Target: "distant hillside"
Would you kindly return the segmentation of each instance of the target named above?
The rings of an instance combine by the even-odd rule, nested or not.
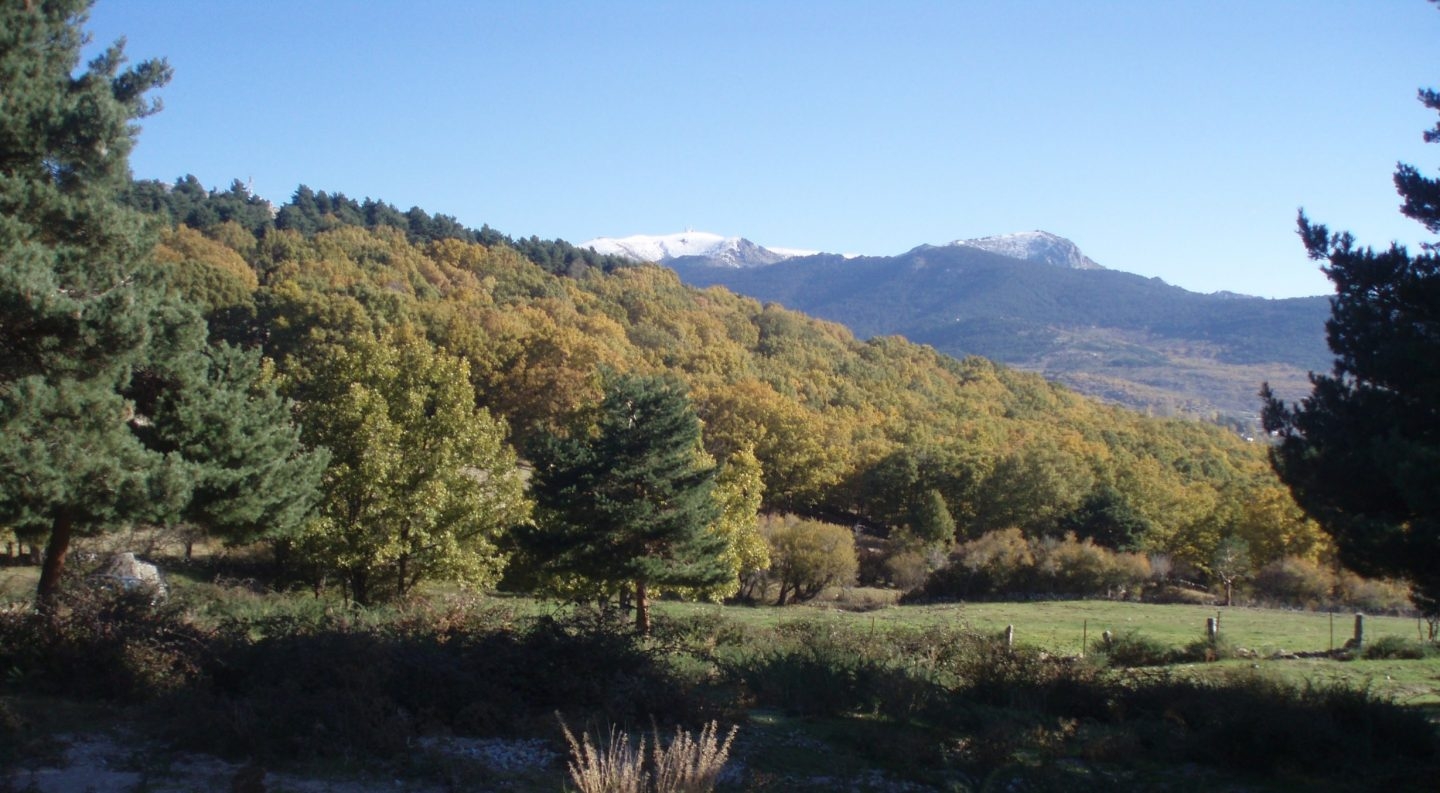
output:
[[[995,253],[971,242],[939,247],[925,245],[898,256],[850,258],[828,255],[792,259],[763,268],[720,268],[694,256],[669,261],[686,282],[699,286],[723,285],[737,292],[848,325],[860,337],[898,334],[956,356],[979,355],[1042,374],[1085,393],[1163,415],[1182,414],[1244,423],[1258,415],[1257,390],[1267,379],[1282,395],[1295,396],[1307,391],[1306,372],[1330,366],[1323,332],[1329,301],[1323,297],[1272,300],[1228,294],[1203,295],[1137,275],[1100,268],[1082,254],[1075,265],[1062,266]]]
[[[383,331],[403,328],[464,361],[477,403],[504,421],[519,452],[553,432],[581,431],[602,395],[603,371],[665,373],[684,382],[704,427],[704,448],[717,463],[754,457],[768,510],[795,512],[893,532],[910,525],[921,507],[942,502],[964,538],[1015,526],[1031,536],[1116,536],[1121,529],[1131,545],[1188,564],[1204,564],[1223,535],[1243,536],[1257,566],[1289,553],[1311,553],[1317,536],[1274,475],[1262,445],[1200,422],[1149,419],[978,357],[958,359],[889,336],[860,341],[846,328],[717,288],[691,288],[666,268],[620,262],[563,242],[512,238],[491,229],[464,229],[445,216],[301,188],[276,211],[238,185],[227,191],[194,190],[186,179],[174,185],[137,182],[131,199],[171,223],[155,251],[174,289],[205,309],[213,336],[263,350],[279,378],[300,377],[344,348],[385,343]],[[819,258],[811,265],[840,268],[845,263]]]

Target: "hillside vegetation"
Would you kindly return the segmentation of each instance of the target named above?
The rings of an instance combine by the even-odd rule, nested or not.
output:
[[[1161,554],[1204,571],[1222,539],[1236,536],[1248,544],[1255,567],[1287,555],[1314,557],[1321,549],[1320,533],[1294,507],[1268,467],[1263,447],[1201,422],[1145,418],[979,357],[955,358],[893,336],[859,340],[846,328],[716,288],[691,288],[666,268],[633,266],[558,242],[517,241],[488,229],[468,230],[446,217],[302,188],[276,213],[237,184],[228,191],[203,191],[191,178],[171,186],[139,182],[130,201],[169,222],[156,254],[169,265],[175,287],[206,307],[213,336],[262,348],[280,376],[301,379],[341,347],[407,329],[464,361],[479,406],[508,423],[510,443],[523,452],[538,434],[569,427],[600,403],[604,372],[668,373],[683,381],[703,425],[705,450],[719,463],[752,449],[764,479],[764,508],[867,524],[882,535],[909,529],[918,506],[938,491],[961,539],[1012,526],[1030,535],[1107,535],[1107,523],[1124,523],[1127,549]]]
[[[702,286],[722,284],[738,292],[843,323],[861,337],[897,333],[955,356],[980,355],[1061,381],[1085,393],[1163,415],[1183,415],[1253,424],[1259,410],[1258,387],[1265,380],[1288,395],[1305,393],[1307,372],[1324,369],[1329,361],[1322,331],[1329,304],[1324,297],[1272,300],[1223,294],[1199,294],[1129,273],[1100,269],[1080,270],[1013,258],[966,246],[922,246],[899,256],[849,259],[831,255],[794,259],[765,267],[717,267],[704,260],[680,259],[672,263],[687,282]]]

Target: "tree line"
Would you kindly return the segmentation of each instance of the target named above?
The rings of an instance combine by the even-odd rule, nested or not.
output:
[[[690,289],[664,268],[626,265],[564,244],[463,229],[450,217],[301,189],[276,211],[236,181],[227,191],[207,190],[190,176],[171,185],[130,181],[126,165],[135,120],[154,109],[145,96],[169,77],[163,61],[126,68],[118,46],[77,73],[81,2],[10,10],[5,29],[27,46],[7,46],[2,57],[21,75],[2,123],[0,334],[7,353],[0,378],[0,524],[48,547],[40,596],[55,592],[70,537],[141,523],[192,523],[233,542],[267,541],[289,576],[317,587],[336,586],[361,603],[403,594],[427,578],[512,586],[589,597],[632,597],[640,608],[655,591],[723,598],[758,580],[789,528],[761,531],[762,511],[863,531],[940,569],[952,544],[1011,528],[1030,538],[1073,536],[1117,551],[1162,554],[1202,576],[1216,575],[1217,550],[1241,544],[1254,568],[1284,558],[1323,560],[1331,546],[1272,471],[1263,447],[1199,422],[1148,419],[979,358],[954,359],[892,336],[859,341],[843,328],[718,289]],[[774,574],[783,600],[811,585]]]

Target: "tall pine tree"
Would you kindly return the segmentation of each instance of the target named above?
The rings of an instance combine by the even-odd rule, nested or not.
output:
[[[1397,244],[1381,251],[1358,247],[1350,233],[1331,233],[1325,226],[1312,223],[1301,214],[1299,231],[1312,259],[1325,259],[1324,271],[1336,287],[1326,337],[1336,357],[1329,375],[1312,375],[1313,393],[1296,405],[1285,404],[1263,389],[1265,427],[1281,439],[1272,452],[1272,463],[1299,503],[1332,537],[1343,563],[1360,573],[1404,577],[1414,585],[1417,603],[1431,616],[1440,615],[1440,264],[1434,244],[1423,245],[1424,253],[1413,255]],[[1394,179],[1403,200],[1402,212],[1435,233],[1440,231],[1440,182],[1401,164]],[[1422,90],[1420,100],[1432,110],[1440,110],[1440,93]],[[1424,134],[1428,142],[1440,141],[1439,125]]]
[[[614,376],[607,388],[592,431],[541,440],[533,454],[538,528],[524,539],[529,555],[542,561],[549,574],[603,584],[634,586],[637,631],[649,631],[649,599],[652,588],[708,588],[726,583],[736,573],[724,557],[729,539],[709,528],[721,513],[712,495],[715,471],[702,454],[700,424],[681,385],[663,378],[632,375]]]
[[[308,509],[323,461],[303,452],[287,422],[288,407],[258,380],[254,356],[207,348],[205,326],[196,309],[173,298],[149,254],[153,241],[141,217],[117,200],[129,184],[128,157],[138,119],[159,108],[145,93],[167,82],[170,72],[164,61],[147,61],[128,69],[118,43],[77,73],[87,1],[39,0],[0,5],[0,248],[0,524],[47,540],[38,594],[43,606],[58,590],[71,537],[139,523],[199,520],[240,533],[278,528]],[[246,397],[225,402],[218,395],[239,389]],[[259,484],[283,485],[271,491],[250,491]]]

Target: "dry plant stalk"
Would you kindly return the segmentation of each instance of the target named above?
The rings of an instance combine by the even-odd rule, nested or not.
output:
[[[656,793],[711,793],[726,762],[738,727],[732,726],[723,743],[718,740],[718,723],[712,720],[695,736],[677,727],[675,738],[662,751],[659,730],[652,725],[654,736],[652,759],[654,770],[654,789]]]
[[[711,793],[725,764],[738,728],[733,726],[722,743],[718,738],[718,724],[713,720],[696,735],[677,728],[675,738],[664,747],[657,727],[652,725],[653,744],[650,758],[654,773],[644,770],[646,739],[642,736],[637,747],[632,745],[626,732],[612,727],[602,751],[586,732],[578,740],[561,718],[561,727],[570,749],[569,774],[580,793]]]
[[[579,741],[561,719],[562,729],[570,749],[571,758],[568,764],[569,773],[580,793],[646,793],[649,776],[642,768],[646,740],[642,737],[638,747],[632,747],[627,734],[622,730],[611,728],[608,743],[603,752],[595,747],[587,731]]]

